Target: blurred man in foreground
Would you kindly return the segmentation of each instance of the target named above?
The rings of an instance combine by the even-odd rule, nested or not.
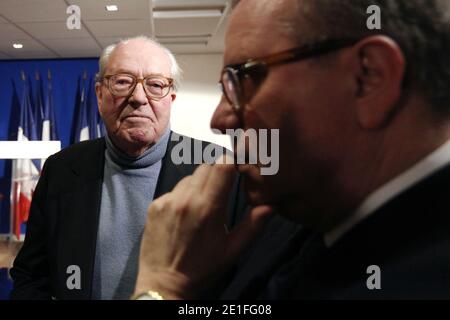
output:
[[[254,237],[262,230],[262,235],[242,265],[241,271],[223,294],[223,298],[317,298],[321,299],[372,298],[450,298],[450,66],[447,59],[450,48],[450,2],[414,0],[246,0],[239,3],[232,14],[226,37],[226,46],[221,81],[224,95],[212,119],[212,127],[222,131],[232,128],[280,129],[280,170],[276,176],[262,176],[258,165],[239,165],[236,169],[243,174],[248,196],[254,208],[237,228],[229,234],[222,231],[221,224],[225,210],[224,197],[231,186],[233,167],[225,165],[203,166],[150,206],[141,249],[140,266],[135,293],[157,294],[165,299],[196,298],[199,291],[215,282],[223,272],[233,265]],[[381,11],[382,29],[367,29],[367,8],[376,4]],[[284,226],[283,218],[288,219],[306,228]]]

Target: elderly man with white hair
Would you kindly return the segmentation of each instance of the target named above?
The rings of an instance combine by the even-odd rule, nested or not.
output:
[[[154,40],[142,36],[124,40],[105,48],[99,61],[99,70],[95,86],[100,114],[107,129],[106,137],[73,145],[48,159],[33,198],[25,243],[17,258],[11,271],[14,282],[12,299],[127,299],[131,296],[136,278],[140,243],[146,219],[147,206],[157,197],[169,191],[184,177],[191,174],[196,166],[192,163],[175,164],[171,158],[171,151],[175,144],[169,124],[171,107],[175,98],[180,76],[180,69],[172,53]],[[230,193],[230,199],[234,199],[236,192]]]

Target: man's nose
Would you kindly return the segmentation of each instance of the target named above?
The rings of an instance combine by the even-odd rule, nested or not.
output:
[[[236,129],[242,127],[242,124],[239,118],[237,113],[224,96],[223,95],[212,117],[210,125],[212,129],[216,129],[220,131],[220,132],[224,134],[226,129]]]
[[[148,103],[148,98],[146,94],[142,83],[137,83],[136,86],[131,94],[129,98],[129,104],[135,108],[138,108],[139,106],[144,105]]]

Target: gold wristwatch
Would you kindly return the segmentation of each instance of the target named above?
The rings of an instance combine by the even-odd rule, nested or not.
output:
[[[149,291],[138,294],[132,297],[132,300],[164,300],[164,298],[159,293],[155,291],[149,290]]]

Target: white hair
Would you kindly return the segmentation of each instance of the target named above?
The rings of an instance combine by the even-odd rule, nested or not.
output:
[[[97,82],[102,80],[105,74],[106,67],[109,61],[110,55],[119,44],[125,44],[131,40],[143,40],[148,42],[162,49],[167,55],[171,63],[171,76],[173,79],[173,89],[176,91],[179,87],[181,79],[182,71],[177,62],[173,53],[167,48],[155,40],[147,36],[141,35],[142,36],[137,36],[119,40],[119,41],[104,48],[101,55],[99,59],[99,71],[96,76],[96,80]]]

